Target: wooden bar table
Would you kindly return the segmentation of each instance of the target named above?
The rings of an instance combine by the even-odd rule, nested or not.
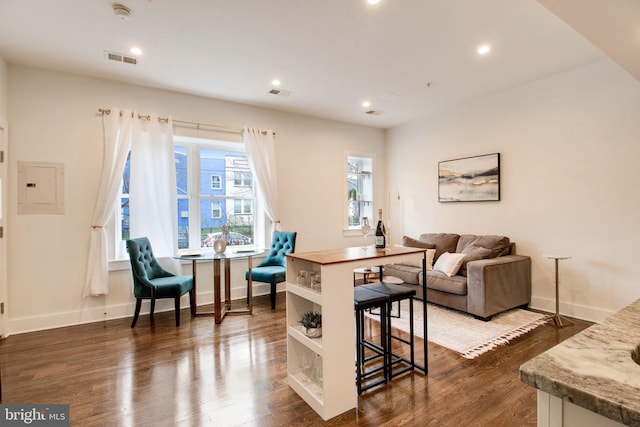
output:
[[[286,278],[287,300],[287,357],[288,383],[325,421],[357,406],[357,396],[354,365],[355,355],[354,296],[353,269],[374,265],[379,266],[411,260],[415,261],[422,260],[423,268],[423,295],[426,295],[426,249],[403,247],[383,249],[353,247],[341,249],[288,254]],[[322,316],[322,337],[312,338],[305,335],[299,324],[300,316],[310,311],[320,312]],[[320,274],[321,286],[314,289],[298,283],[296,279],[301,272]],[[426,374],[428,369],[426,304],[423,304],[424,334],[424,366],[413,365],[414,369]],[[308,367],[310,358],[314,361],[312,368]]]

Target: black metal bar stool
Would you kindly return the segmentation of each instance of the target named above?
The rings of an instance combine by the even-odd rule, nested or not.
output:
[[[387,383],[389,379],[388,375],[390,371],[387,364],[389,360],[388,347],[389,341],[387,335],[387,309],[389,297],[379,292],[373,291],[360,286],[354,288],[354,306],[356,317],[356,382],[358,394],[377,385]],[[370,340],[366,339],[364,332],[364,314],[366,309],[375,308],[379,308],[381,312],[380,323],[380,328],[381,334],[379,345]],[[366,364],[378,358],[382,358],[382,365],[367,370]],[[365,385],[364,380],[382,372],[382,378],[370,381]],[[371,356],[365,357],[365,351],[367,348],[373,352]]]
[[[389,284],[393,284],[397,285],[404,284],[402,280],[397,277],[393,276],[385,276],[379,281]],[[397,304],[397,310],[395,314],[392,307],[389,309],[388,314],[390,317],[401,318],[401,313],[400,300],[398,300],[396,306]],[[371,314],[378,315],[379,313],[372,310],[368,310]],[[377,267],[380,268],[382,267]]]
[[[386,327],[387,349],[388,347],[386,364],[389,372],[387,376],[389,380],[398,375],[416,368],[414,353],[414,334],[413,311],[413,298],[416,294],[415,290],[402,285],[391,284],[383,282],[369,284],[358,287],[363,288],[379,293],[388,297],[387,301],[386,314],[381,314],[381,326],[383,320],[386,316]],[[409,339],[405,339],[398,335],[393,335],[391,329],[392,324],[390,315],[393,302],[405,300],[403,299],[409,299],[409,324],[410,326]],[[409,345],[410,353],[409,359],[393,352],[392,341],[394,339],[405,344]],[[393,367],[397,364],[402,364],[405,366],[394,372]]]

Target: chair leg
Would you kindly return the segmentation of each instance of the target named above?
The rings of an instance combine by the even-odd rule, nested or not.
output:
[[[276,285],[275,283],[271,283],[270,292],[271,308],[274,309],[276,308]]]
[[[177,328],[180,324],[180,298],[179,296],[175,298],[175,316],[176,326]]]
[[[133,328],[135,325],[138,319],[141,306],[142,299],[138,298],[136,300],[136,305],[133,319],[131,324],[131,328]]]
[[[248,305],[250,303],[249,298],[249,283],[247,279],[247,295],[246,304]]]
[[[195,316],[196,315],[195,298],[195,294],[193,289],[189,292],[190,306],[191,316]]]
[[[150,311],[150,317],[153,322],[154,319],[155,301],[155,298],[151,298]]]

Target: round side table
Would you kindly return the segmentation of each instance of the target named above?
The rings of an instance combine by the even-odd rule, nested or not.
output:
[[[357,284],[357,279],[359,275],[363,275],[363,284],[369,283],[369,278],[379,278],[380,268],[378,265],[373,267],[359,268],[353,270],[354,282],[354,286],[358,285]]]
[[[542,256],[545,258],[554,260],[555,268],[555,315],[553,316],[553,320],[556,327],[560,328],[574,324],[567,319],[560,316],[559,311],[559,277],[558,264],[559,260],[563,260],[572,258],[570,256],[554,255],[543,254]]]

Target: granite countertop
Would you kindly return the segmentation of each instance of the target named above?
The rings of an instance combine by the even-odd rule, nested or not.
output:
[[[640,366],[632,360],[631,353],[640,343],[640,299],[609,317],[599,324],[594,325],[525,363],[520,368],[520,379],[525,383],[550,394],[611,419],[629,425],[640,425]]]

